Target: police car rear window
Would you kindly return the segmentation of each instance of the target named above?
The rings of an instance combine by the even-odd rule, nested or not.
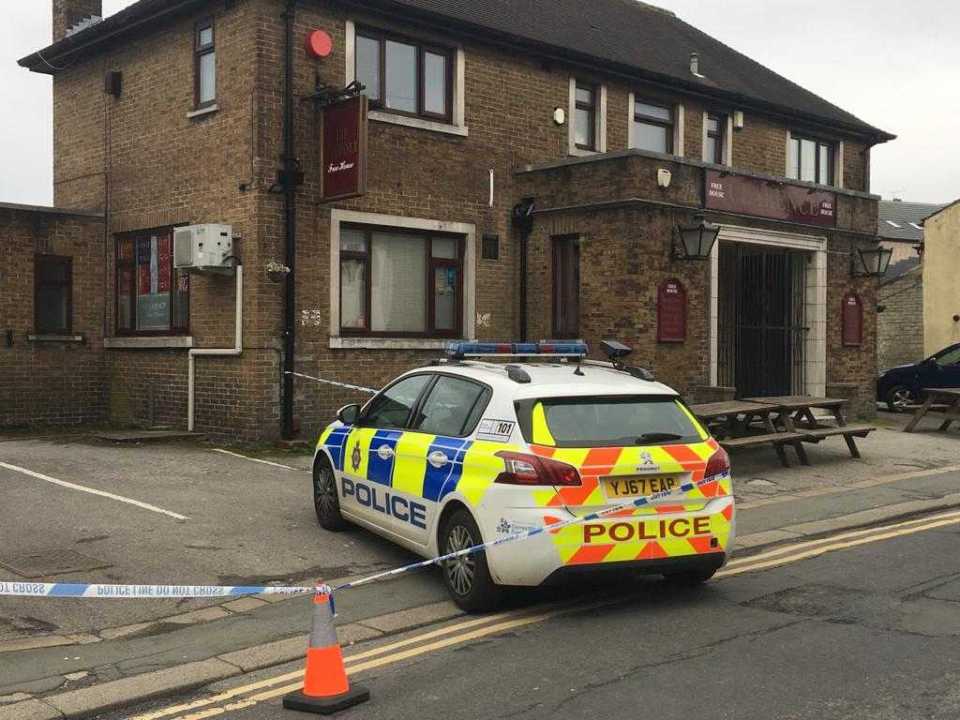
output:
[[[700,442],[706,437],[694,419],[675,397],[629,397],[554,398],[522,402],[517,405],[521,428],[527,441],[533,444],[557,447],[619,447],[682,444]]]

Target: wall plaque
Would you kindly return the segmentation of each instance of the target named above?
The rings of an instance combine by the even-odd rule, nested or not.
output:
[[[325,107],[321,112],[322,162],[322,181],[321,198],[324,202],[361,196],[366,193],[367,132],[367,114],[368,104],[366,96],[357,96]]]
[[[842,345],[849,347],[858,347],[863,345],[863,304],[859,295],[853,292],[844,295],[842,309]]]
[[[706,170],[705,208],[803,224],[831,227],[836,225],[836,193],[793,185],[742,175],[727,174],[714,170]]]
[[[658,342],[667,343],[681,343],[686,340],[687,324],[687,293],[682,283],[676,279],[670,279],[663,282],[658,288],[657,305],[657,336]]]

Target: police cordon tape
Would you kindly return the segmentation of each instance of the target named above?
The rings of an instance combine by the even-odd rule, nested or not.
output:
[[[369,394],[376,394],[381,391],[375,389],[315,377],[291,371],[285,371],[285,374],[310,380],[316,382],[329,385],[358,391]]]
[[[679,493],[686,493],[708,484],[721,481],[729,477],[729,471],[720,474],[685,483],[676,488],[645,496],[579,517],[575,517],[537,528],[531,528],[453,552],[333,586],[323,584],[311,587],[291,586],[125,585],[82,583],[37,583],[22,581],[0,581],[0,596],[77,598],[114,599],[186,599],[245,596],[263,594],[293,595],[310,593],[332,595],[336,592],[355,588],[496,547],[509,543],[523,541],[547,532],[553,533],[570,526],[591,522],[629,510],[641,508]]]

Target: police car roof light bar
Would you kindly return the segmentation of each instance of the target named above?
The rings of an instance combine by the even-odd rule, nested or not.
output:
[[[452,342],[448,345],[447,354],[452,359],[460,360],[470,357],[523,357],[584,358],[589,352],[587,344],[581,341],[545,341],[538,343],[496,343],[474,342]]]

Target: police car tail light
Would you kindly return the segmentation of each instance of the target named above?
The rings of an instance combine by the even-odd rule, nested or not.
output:
[[[720,448],[711,456],[707,464],[705,475],[706,478],[716,477],[730,472],[730,462],[728,454],[724,449]]]
[[[504,459],[505,469],[497,478],[495,482],[500,484],[550,486],[581,486],[581,479],[579,473],[575,467],[558,461],[529,454],[502,451],[497,453],[497,457]]]

